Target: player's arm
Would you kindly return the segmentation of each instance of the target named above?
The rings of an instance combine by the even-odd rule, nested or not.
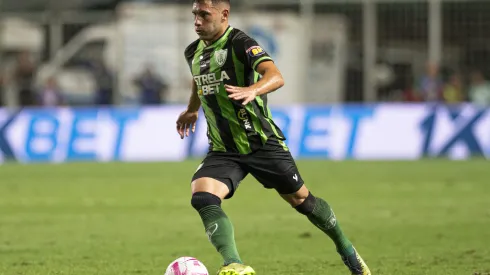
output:
[[[201,105],[201,102],[198,96],[197,89],[197,85],[195,81],[193,79],[192,82],[191,95],[188,103],[187,110],[189,112],[198,112],[199,109]]]
[[[245,105],[254,100],[256,96],[258,96],[272,92],[278,89],[284,85],[284,80],[280,72],[267,52],[253,39],[242,32],[239,32],[233,39],[233,46],[238,59],[244,64],[246,68],[253,70],[261,75],[261,79],[257,82],[247,87],[241,87],[226,85],[225,86],[230,98],[236,100],[243,100],[242,104]]]
[[[176,129],[182,140],[185,136],[189,137],[190,131],[195,132],[196,124],[198,117],[198,111],[201,105],[200,99],[197,94],[197,86],[195,82],[196,81],[192,81],[192,89],[191,87],[192,92],[188,104],[187,109],[181,113],[177,120],[176,125]]]
[[[272,92],[280,88],[284,85],[284,80],[281,73],[272,61],[268,60],[269,61],[264,61],[257,65],[256,70],[262,77],[259,81],[248,87],[240,87],[228,85],[224,85],[226,89],[229,94],[229,98],[236,100],[243,100],[242,104],[245,105],[254,100],[256,96],[258,96]]]
[[[280,88],[284,85],[284,80],[281,73],[277,67],[273,62],[268,60],[261,63],[257,65],[256,70],[262,77],[258,82],[250,86],[256,96],[258,96],[272,92]]]
[[[194,80],[192,80],[191,87],[191,94],[186,110],[180,114],[177,120],[176,125],[176,129],[182,140],[185,136],[189,136],[191,129],[194,133],[196,126],[196,122],[198,118],[198,113],[201,103],[197,91],[197,85]],[[199,40],[198,39],[186,48],[184,53],[185,57],[190,69],[192,70],[192,60]]]

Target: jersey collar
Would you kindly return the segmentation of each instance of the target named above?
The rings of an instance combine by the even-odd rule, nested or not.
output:
[[[223,41],[227,39],[228,35],[234,27],[228,26],[226,30],[218,39],[208,46],[207,46],[203,43],[205,42],[201,40],[201,44],[202,42],[204,45],[204,49],[207,49],[212,48],[218,44],[222,43]]]

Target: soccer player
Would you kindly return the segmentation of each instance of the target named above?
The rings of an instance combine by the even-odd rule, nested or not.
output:
[[[313,195],[307,188],[285,143],[284,135],[271,118],[271,113],[267,105],[267,94],[283,86],[284,82],[280,72],[270,57],[258,43],[243,32],[229,25],[230,4],[229,0],[194,0],[193,9],[195,30],[199,37],[185,49],[185,56],[193,76],[191,96],[186,110],[178,117],[176,128],[182,139],[189,136],[190,131],[194,132],[198,115],[198,110],[202,106],[207,123],[207,134],[210,146],[209,152],[193,176],[191,185],[192,193],[191,204],[199,213],[209,239],[223,258],[224,263],[217,275],[251,275],[256,273],[251,266],[244,265],[235,244],[233,226],[221,206],[222,200],[231,198],[242,180],[250,173],[266,188],[275,189],[283,199],[332,239],[341,258],[352,274],[368,275],[370,271],[347,237],[343,233],[330,205],[322,199]]]

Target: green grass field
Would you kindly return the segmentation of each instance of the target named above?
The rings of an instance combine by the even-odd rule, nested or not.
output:
[[[190,205],[189,179],[199,163],[190,161],[185,163],[97,164],[27,165],[11,164],[0,166],[0,275],[96,274],[100,275],[143,274],[163,275],[168,264],[177,257],[186,255],[196,257],[204,262],[211,274],[215,274],[221,263],[219,256],[208,241],[198,215]],[[332,205],[342,227],[368,263],[373,274],[402,275],[490,274],[490,162],[481,160],[462,162],[430,160],[417,162],[338,162],[304,161],[298,162],[303,177],[314,194],[323,197]],[[234,198],[225,202],[223,206],[234,223],[237,242],[242,258],[256,269],[259,275],[307,274],[312,275],[349,274],[336,254],[332,242],[271,190],[263,189],[250,175],[242,184]]]

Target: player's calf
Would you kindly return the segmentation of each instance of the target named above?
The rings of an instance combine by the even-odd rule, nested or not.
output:
[[[234,238],[234,231],[231,222],[224,212],[221,207],[221,199],[215,195],[207,192],[197,192],[192,195],[191,204],[198,212],[204,225],[206,234],[207,234],[210,241],[222,256],[224,260],[224,265],[227,265],[231,263],[242,263],[237,250]]]
[[[332,239],[336,246],[338,252],[342,255],[350,255],[354,253],[354,249],[351,242],[348,239],[343,233],[339,225],[335,215],[332,209],[328,203],[322,199],[314,196],[310,192],[306,199],[302,203],[295,207],[298,212],[304,215],[317,227],[328,235]]]
[[[320,229],[330,237],[336,245],[337,251],[341,256],[344,263],[353,274],[367,275],[371,273],[368,268],[349,240],[343,233],[332,209],[328,203],[319,197],[316,197],[309,193],[302,203],[296,206],[295,209],[300,213],[306,216],[314,225]]]

